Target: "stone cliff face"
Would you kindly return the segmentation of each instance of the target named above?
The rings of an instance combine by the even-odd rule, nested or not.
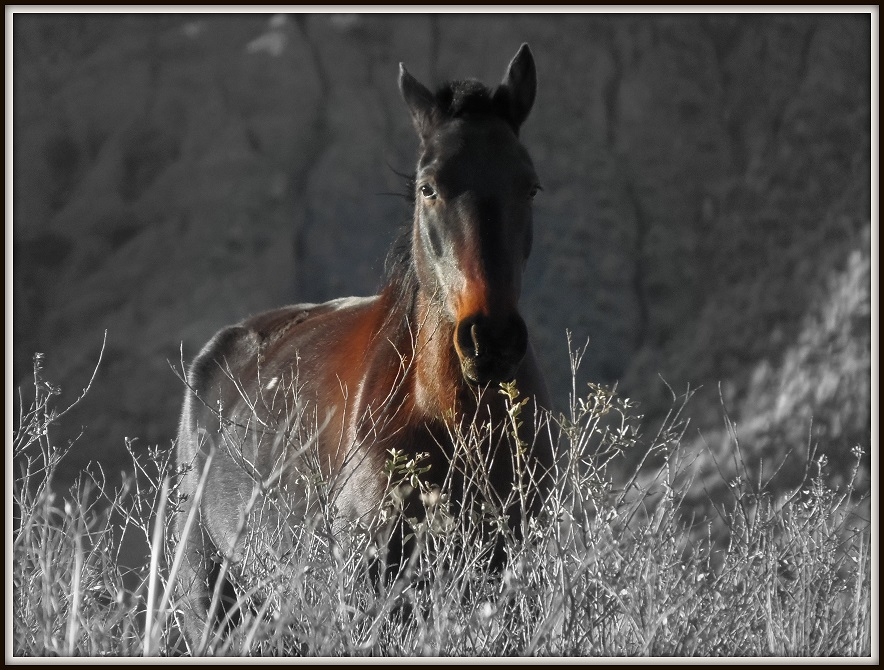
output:
[[[26,385],[33,352],[47,352],[47,373],[72,401],[90,376],[106,329],[109,341],[93,390],[61,429],[74,436],[84,424],[87,432],[68,459],[75,470],[94,458],[113,468],[127,463],[124,437],[166,446],[174,436],[183,386],[168,365],[190,360],[217,328],[282,303],[373,293],[380,285],[384,255],[398,228],[410,219],[401,173],[411,172],[417,143],[395,83],[400,60],[423,82],[470,76],[496,82],[521,42],[529,41],[536,56],[540,89],[536,106],[522,133],[546,189],[537,200],[535,241],[523,298],[524,311],[558,403],[568,401],[566,328],[590,343],[582,378],[614,383],[640,402],[650,422],[672,403],[664,381],[679,393],[702,385],[690,407],[695,426],[711,431],[722,427],[719,392],[760,453],[818,440],[839,461],[853,444],[870,444],[871,21],[869,15],[570,15],[61,16],[16,14],[13,20],[14,383]]]

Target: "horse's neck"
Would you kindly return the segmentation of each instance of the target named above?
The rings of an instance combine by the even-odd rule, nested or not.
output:
[[[425,295],[418,293],[410,320],[413,357],[412,364],[416,408],[430,417],[441,418],[460,409],[464,382],[453,346],[453,325],[445,319],[438,307]]]

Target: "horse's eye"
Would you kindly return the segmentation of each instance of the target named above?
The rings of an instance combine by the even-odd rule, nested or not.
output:
[[[530,190],[528,194],[528,199],[533,201],[539,192],[544,189],[540,186],[535,184]]]
[[[419,186],[419,192],[422,197],[429,200],[434,200],[437,196],[436,192],[433,187],[428,184],[424,183]]]

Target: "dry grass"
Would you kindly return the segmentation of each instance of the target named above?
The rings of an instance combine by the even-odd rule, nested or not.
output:
[[[584,394],[574,390],[568,416],[548,417],[536,431],[554,430],[562,450],[542,514],[526,523],[521,541],[501,521],[506,503],[519,504],[532,485],[529,471],[509,501],[478,503],[457,514],[445,496],[426,491],[426,518],[405,521],[414,542],[392,578],[377,578],[384,557],[385,528],[400,517],[403,491],[422,486],[420,461],[391,454],[387,503],[374,523],[352,523],[340,533],[329,532],[335,512],[327,505],[304,524],[278,524],[270,531],[244,535],[249,572],[225,564],[239,599],[237,624],[230,635],[207,635],[203,652],[210,655],[366,656],[870,656],[872,647],[871,538],[867,499],[855,492],[852,480],[839,492],[824,485],[824,462],[793,492],[780,496],[742,478],[728,482],[728,498],[717,501],[713,517],[696,519],[684,503],[693,478],[678,449],[685,425],[677,410],[652,439],[642,438],[632,405],[609,389],[591,385]],[[37,366],[35,403],[22,411],[14,436],[13,653],[17,656],[99,656],[184,655],[190,652],[176,629],[175,550],[166,540],[176,508],[176,473],[170,451],[132,452],[134,471],[119,489],[109,486],[99,470],[86,477],[63,500],[52,491],[52,476],[64,454],[50,440],[55,394]],[[142,532],[152,551],[131,589],[119,564],[120,536],[131,530]],[[642,449],[663,465],[622,479],[615,467],[624,451]],[[253,513],[268,515],[286,496],[258,497]],[[507,558],[501,569],[489,569],[494,547],[504,546]],[[521,419],[516,389],[508,388],[513,423]],[[456,436],[465,455],[480,428],[476,434]],[[326,501],[320,477],[311,493]],[[475,481],[476,501],[482,500],[482,481]]]

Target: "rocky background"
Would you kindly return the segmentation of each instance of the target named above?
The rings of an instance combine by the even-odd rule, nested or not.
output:
[[[72,474],[94,459],[112,473],[130,465],[124,444],[168,446],[174,438],[183,386],[171,368],[191,359],[217,328],[281,303],[374,293],[380,286],[384,255],[398,228],[410,219],[401,174],[412,171],[417,143],[396,86],[399,60],[424,83],[469,76],[496,83],[522,41],[530,43],[538,64],[538,102],[522,133],[545,187],[536,206],[534,247],[522,307],[560,408],[566,406],[570,387],[566,328],[578,344],[590,341],[580,379],[619,384],[620,391],[638,401],[650,429],[688,388],[694,390],[687,441],[727,452],[724,410],[736,421],[743,451],[767,458],[795,449],[799,459],[815,443],[828,454],[833,478],[843,477],[851,447],[871,448],[871,15],[202,15],[15,15],[13,19],[13,384],[28,389],[34,351],[46,352],[46,377],[62,386],[61,404],[74,400],[92,373],[107,329],[107,347],[92,390],[58,430],[65,440],[85,431],[66,461]]]

